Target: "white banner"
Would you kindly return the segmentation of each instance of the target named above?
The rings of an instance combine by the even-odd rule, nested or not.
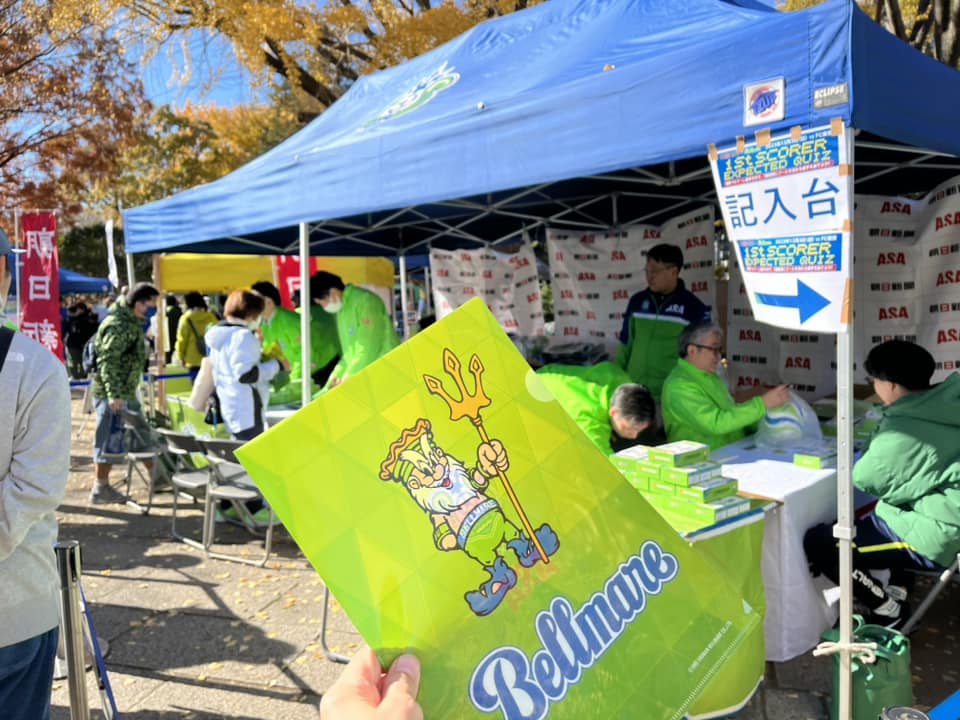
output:
[[[647,287],[644,272],[647,251],[656,244],[665,243],[676,245],[684,252],[684,267],[680,276],[686,287],[708,306],[714,307],[716,295],[714,232],[714,213],[712,207],[703,207],[673,218],[661,226],[637,225],[608,233],[581,233],[548,229],[547,240],[555,314],[555,335],[566,339],[605,343],[611,351],[616,347],[629,297]]]
[[[843,301],[851,263],[849,228],[852,175],[850,163],[850,134],[840,127],[838,133],[827,127],[792,133],[710,152],[714,180],[728,235],[738,252],[755,318],[772,325],[815,332],[838,332],[844,324]]]
[[[488,249],[448,251],[434,249],[430,250],[430,263],[433,280],[433,295],[437,318],[441,319],[470,299],[481,297],[507,333],[520,336],[544,335],[542,300],[540,292],[536,261],[531,244],[524,244],[516,254],[507,254]]]

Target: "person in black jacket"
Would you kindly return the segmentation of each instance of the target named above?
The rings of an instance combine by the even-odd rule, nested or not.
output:
[[[84,302],[76,302],[68,308],[68,315],[64,330],[64,342],[67,352],[68,365],[70,374],[74,379],[85,379],[86,375],[82,366],[82,355],[84,346],[89,338],[93,336],[97,329],[98,323],[97,317]]]

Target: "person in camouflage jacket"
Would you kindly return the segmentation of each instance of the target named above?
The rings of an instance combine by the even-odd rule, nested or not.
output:
[[[155,311],[159,292],[155,287],[147,283],[139,283],[114,303],[98,330],[95,341],[97,361],[92,384],[92,394],[96,411],[97,423],[94,440],[94,459],[96,467],[96,482],[89,499],[94,503],[124,502],[125,498],[108,484],[111,465],[125,461],[121,455],[105,453],[113,422],[113,416],[125,409],[138,412],[140,407],[136,394],[146,363],[143,324]]]

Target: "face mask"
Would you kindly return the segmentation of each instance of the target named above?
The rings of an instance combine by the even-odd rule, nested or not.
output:
[[[251,331],[255,331],[260,328],[261,324],[261,318],[259,317],[248,323],[248,327]]]
[[[324,311],[329,313],[334,314],[338,312],[342,309],[343,304],[341,299],[330,301],[330,302],[323,306]]]
[[[145,311],[145,319],[149,320],[156,315],[157,311],[157,306],[148,306]]]

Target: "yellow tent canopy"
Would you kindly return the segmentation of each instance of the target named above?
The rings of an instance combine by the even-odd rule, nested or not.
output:
[[[159,255],[159,278],[155,278],[164,292],[181,293],[196,291],[203,294],[224,293],[240,288],[249,288],[253,283],[263,280],[275,282],[274,260],[272,256],[174,253]]]

